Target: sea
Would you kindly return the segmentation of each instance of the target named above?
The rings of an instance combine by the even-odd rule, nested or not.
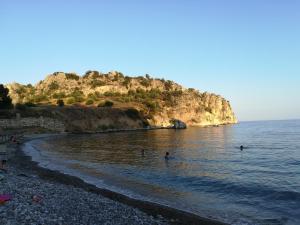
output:
[[[41,166],[79,177],[88,182],[107,189],[118,192],[133,198],[157,203],[193,213],[203,217],[214,219],[236,225],[256,224],[261,225],[300,225],[300,120],[287,120],[285,121],[271,121],[241,122],[234,125],[200,128],[192,127],[182,130],[163,129],[157,130],[118,132],[112,133],[61,135],[28,141],[23,148],[26,154],[31,155],[33,160],[38,162]],[[169,152],[169,158],[165,159],[165,152]],[[244,149],[239,149],[242,144]]]

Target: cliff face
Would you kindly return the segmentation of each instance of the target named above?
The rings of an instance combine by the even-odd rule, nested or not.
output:
[[[187,92],[181,96],[176,99],[176,104],[171,107],[164,107],[163,111],[154,116],[156,123],[167,127],[169,118],[177,118],[184,122],[190,126],[202,126],[217,125],[226,124],[237,123],[237,121],[232,110],[229,102],[220,96],[213,94],[205,93],[201,94],[193,92]]]
[[[76,133],[89,132],[91,133],[112,130],[140,129],[149,125],[147,121],[136,110],[130,109],[106,108],[96,108],[88,107],[90,108],[74,107],[64,107],[45,106],[41,107],[32,107],[25,110],[7,111],[5,116],[3,112],[0,118],[0,129],[25,129],[29,132],[38,132],[37,128],[43,128],[43,131],[69,132]]]
[[[201,126],[225,124],[236,123],[237,121],[229,102],[217,94],[203,93],[193,89],[187,89],[171,81],[166,81],[162,79],[154,79],[147,75],[144,77],[128,77],[118,72],[112,72],[105,74],[100,73],[96,71],[88,71],[83,77],[79,76],[73,73],[66,73],[58,72],[47,76],[45,79],[34,86],[30,85],[23,85],[15,83],[7,85],[14,103],[24,103],[29,102],[38,104],[51,105],[56,104],[57,99],[62,99],[68,105],[78,105],[86,107],[101,106],[106,101],[112,102],[114,108],[133,108],[138,110],[151,126],[162,126],[166,127],[171,125],[174,119],[179,120],[185,123],[189,126]],[[93,124],[88,125],[93,127]]]

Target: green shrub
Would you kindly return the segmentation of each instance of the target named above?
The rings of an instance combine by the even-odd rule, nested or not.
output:
[[[75,89],[69,96],[69,97],[73,97],[75,102],[83,102],[84,100],[84,96],[83,92],[78,89]]]
[[[63,92],[57,92],[59,93],[55,93],[51,96],[55,99],[59,99],[67,97],[65,96],[67,95]]]
[[[62,99],[58,99],[57,101],[57,105],[60,107],[63,107],[64,105],[64,101]]]
[[[38,103],[44,101],[48,101],[49,100],[47,96],[42,94],[38,95],[36,95],[33,97],[33,101],[36,103]]]
[[[166,90],[168,91],[172,89],[172,81],[168,80],[166,81],[165,81],[164,85]]]
[[[127,76],[125,76],[124,81],[123,80],[122,85],[127,87],[128,88],[129,83],[130,83],[132,78],[131,78]]]
[[[171,94],[176,97],[178,97],[182,95],[183,93],[183,91],[181,90],[174,90],[176,91],[172,91]]]
[[[119,75],[117,74],[115,74],[113,79],[111,80],[114,81],[118,81],[119,79]]]
[[[62,72],[57,72],[59,71],[55,72],[54,71],[53,75],[56,76],[60,73],[64,73]]]
[[[89,93],[87,97],[89,98],[87,99],[92,99],[94,101],[98,100],[99,97],[98,97],[96,93]]]
[[[73,97],[71,97],[67,99],[67,104],[74,104],[75,102],[75,98]]]
[[[98,71],[94,71],[88,70],[83,76],[83,78],[87,78],[91,75],[92,75],[92,79],[96,79],[100,77],[100,73]]]
[[[122,98],[122,102],[132,102],[133,100],[134,99],[130,96],[123,96]]]
[[[136,92],[133,90],[129,90],[128,93],[129,96],[134,96]]]
[[[111,101],[107,100],[106,101],[98,104],[98,107],[111,107],[115,104]]]
[[[151,83],[150,80],[143,77],[141,77],[139,81],[141,85],[145,87],[149,87]]]
[[[121,93],[119,92],[108,91],[104,93],[104,96],[109,97],[117,97],[121,96]]]
[[[20,95],[27,93],[26,92],[26,88],[24,86],[20,86],[16,91],[17,94]]]
[[[9,109],[13,107],[12,102],[12,100],[8,94],[9,94],[9,89],[4,87],[4,85],[2,84],[0,84],[0,109]]]
[[[153,88],[155,89],[151,89],[148,94],[150,98],[156,99],[160,97],[161,95],[161,91],[157,88]]]
[[[80,77],[74,73],[65,73],[66,79],[70,80],[74,80],[78,81]]]
[[[32,89],[29,90],[29,94],[32,95],[34,95],[36,91],[33,87]]]
[[[92,80],[90,84],[92,88],[96,88],[97,87],[106,85],[107,84],[103,81],[99,80]]]
[[[59,84],[55,81],[52,82],[52,83],[48,85],[48,89],[51,91],[56,90],[59,88]]]
[[[91,105],[95,102],[91,99],[86,99],[88,100],[84,103],[87,105]]]
[[[153,101],[146,100],[142,103],[149,109],[150,112],[155,113],[159,108],[159,107],[158,103]]]

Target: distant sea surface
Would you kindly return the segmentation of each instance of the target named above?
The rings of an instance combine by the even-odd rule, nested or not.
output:
[[[50,137],[29,142],[24,146],[24,151],[33,156],[33,160],[40,162],[41,166],[59,170],[66,173],[80,177],[90,183],[122,193],[134,198],[155,202],[194,213],[208,218],[212,218],[232,224],[295,225],[300,225],[300,120],[281,121],[242,122],[236,125],[232,125],[204,128],[189,128],[185,130],[159,130],[79,135],[67,135]],[[165,161],[164,156],[167,150],[170,154],[170,159]],[[240,150],[239,145],[245,146],[244,151]]]

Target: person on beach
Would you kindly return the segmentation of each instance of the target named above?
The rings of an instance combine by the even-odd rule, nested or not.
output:
[[[4,144],[0,144],[0,170],[6,171],[6,168],[5,168],[7,160],[7,154],[6,145]]]
[[[165,160],[168,160],[169,158],[169,152],[166,152],[165,156]]]

